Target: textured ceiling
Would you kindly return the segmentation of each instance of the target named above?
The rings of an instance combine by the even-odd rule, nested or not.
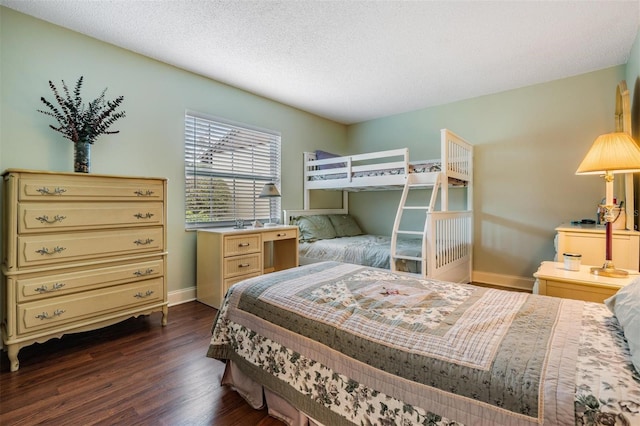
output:
[[[113,0],[0,0],[2,5],[144,55],[342,123],[352,123],[563,78],[627,63],[640,23],[640,1],[315,1]]]

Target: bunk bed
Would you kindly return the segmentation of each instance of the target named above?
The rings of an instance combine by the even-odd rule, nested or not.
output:
[[[472,262],[473,146],[459,136],[447,129],[441,129],[441,157],[435,160],[411,161],[408,148],[397,149],[345,156],[338,156],[321,151],[304,153],[303,171],[304,181],[304,210],[285,210],[284,215],[286,224],[298,223],[303,217],[333,216],[348,215],[348,193],[360,191],[403,190],[391,236],[336,235],[337,237],[302,239],[300,246],[301,264],[326,260],[343,261],[400,271],[420,273],[424,277],[457,282],[470,282]],[[332,190],[343,191],[343,209],[309,209],[312,190]],[[402,214],[408,209],[425,209],[426,217],[420,220],[419,229],[402,230]],[[449,191],[450,187],[466,187],[466,210],[449,211]],[[418,188],[432,189],[430,201],[423,206],[409,206],[406,201],[408,192]]]
[[[386,270],[336,262],[322,262],[251,278],[230,288],[216,317],[207,356],[226,362],[222,383],[233,388],[258,410],[266,405],[270,414],[292,425],[481,425],[536,426],[543,425],[640,425],[640,343],[637,332],[638,298],[640,294],[640,279],[620,290],[606,305],[432,280]]]

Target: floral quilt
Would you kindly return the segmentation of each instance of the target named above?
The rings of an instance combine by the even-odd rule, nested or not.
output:
[[[511,425],[558,424],[595,425],[640,424],[640,379],[632,366],[621,329],[604,305],[421,279],[372,268],[329,262],[270,274],[239,283],[230,290],[217,317],[208,356],[235,362],[248,376],[277,393],[304,412],[327,425],[354,424],[386,425],[461,424]]]

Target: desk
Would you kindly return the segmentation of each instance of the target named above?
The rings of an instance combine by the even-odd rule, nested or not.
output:
[[[298,250],[298,226],[275,226],[258,228],[250,227],[242,229],[228,228],[213,228],[201,229],[197,231],[197,300],[215,308],[219,308],[225,294],[230,286],[242,280],[263,274],[295,267],[299,265]]]
[[[534,292],[539,294],[601,303],[607,298],[613,295],[622,287],[628,284],[638,276],[638,272],[631,272],[628,278],[613,278],[594,275],[590,273],[590,265],[581,265],[579,271],[573,271],[565,270],[563,262],[556,262],[544,261],[540,266],[538,270],[533,276],[537,279],[534,288]]]

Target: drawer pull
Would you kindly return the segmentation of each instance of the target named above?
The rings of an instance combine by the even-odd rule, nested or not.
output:
[[[139,219],[149,219],[154,216],[154,214],[149,212],[145,213],[147,214],[139,213],[137,213],[133,216]]]
[[[240,268],[249,267],[250,265],[249,263],[245,263],[243,264],[239,264],[238,267]]]
[[[249,243],[240,243],[239,242],[238,247],[247,247],[251,244]]]
[[[67,191],[66,189],[57,187],[52,191],[48,188],[47,187],[43,187],[36,190],[38,192],[42,194],[40,195],[60,195]]]
[[[135,271],[133,274],[138,277],[145,276],[152,274],[155,271],[151,268],[148,268],[144,271]]]
[[[46,311],[41,314],[36,315],[35,318],[42,320],[46,320],[56,318],[54,317],[60,316],[67,311],[59,309],[58,309],[56,309],[51,317]]]
[[[148,190],[137,190],[133,192],[138,196],[150,196],[154,194],[154,191]]]
[[[285,233],[279,233],[278,232],[277,237],[284,237],[288,235]]]
[[[142,294],[141,292],[136,293],[134,296],[135,298],[139,298],[140,299],[145,298],[150,296],[155,292],[151,290],[148,290],[144,293],[146,294]]]
[[[53,224],[57,222],[61,222],[67,217],[65,216],[59,215],[55,215],[51,221],[47,215],[42,215],[44,216],[36,217],[36,220],[40,221],[42,223]]]
[[[35,289],[34,291],[39,293],[40,294],[51,292],[59,290],[65,286],[65,283],[55,283],[50,290],[47,285],[43,285]]]
[[[150,238],[148,238],[145,240],[139,239],[135,241],[134,240],[134,244],[139,245],[146,245],[151,244],[154,240]]]
[[[61,247],[57,246],[52,249],[54,250],[50,252],[48,248],[43,247],[42,249],[36,250],[36,253],[38,253],[42,255],[51,255],[59,253],[67,249],[65,247]]]

